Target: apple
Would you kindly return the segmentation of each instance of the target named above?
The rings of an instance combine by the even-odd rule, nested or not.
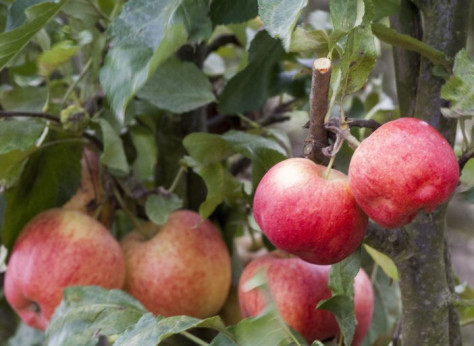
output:
[[[360,144],[353,154],[350,163],[348,177],[355,199],[368,216],[381,226],[388,228],[396,228],[411,222],[420,211],[431,212],[438,206],[448,200],[457,185],[459,177],[459,167],[455,153],[445,138],[426,122],[415,118],[402,118],[385,123]]]
[[[143,225],[141,232],[135,230],[125,236],[121,242],[125,257],[126,265],[126,273],[125,290],[137,299],[150,311],[155,314],[167,317],[177,315],[186,315],[199,318],[204,318],[217,314],[223,306],[229,291],[231,280],[231,268],[230,255],[218,229],[208,220],[203,220],[196,212],[188,210],[178,210],[170,214],[168,220],[165,224],[158,226],[150,222]],[[144,236],[155,233],[150,237]]]
[[[54,311],[62,299],[62,288],[73,285],[97,285],[107,289],[122,288],[125,276],[125,268],[123,254],[119,244],[102,224],[86,214],[79,211],[56,208],[45,211],[37,215],[24,227],[13,248],[5,276],[4,288],[6,299],[12,307],[26,324],[41,330],[45,330]]]
[[[285,322],[304,337],[310,345],[315,340],[322,341],[336,337],[339,333],[339,327],[335,318],[330,311],[315,309],[319,302],[331,297],[331,292],[328,285],[330,266],[312,264],[277,250],[252,261],[243,271],[239,283],[239,301],[243,316],[248,317],[256,316],[264,310],[268,303],[266,294],[259,287],[248,291],[245,286],[246,282],[257,274],[260,270],[264,270],[269,291],[280,314]],[[366,273],[361,268],[354,281],[354,306],[357,323],[354,337],[353,346],[358,345],[367,332],[371,322],[373,311],[373,296],[372,285]]]
[[[298,256],[304,260],[316,264],[332,264],[340,261],[352,253],[360,244],[364,237],[368,221],[367,217],[357,204],[352,194],[346,175],[332,168],[325,178],[326,167],[303,158],[289,158],[275,165],[264,176],[257,187],[254,198],[253,209],[255,220],[269,240],[278,248]]]

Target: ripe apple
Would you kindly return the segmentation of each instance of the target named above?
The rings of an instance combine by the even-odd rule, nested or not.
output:
[[[256,316],[262,312],[268,303],[266,294],[260,288],[245,290],[245,283],[261,270],[265,270],[266,279],[269,290],[279,312],[286,323],[304,337],[310,345],[314,340],[322,341],[338,336],[339,328],[336,319],[330,311],[315,309],[320,301],[331,297],[331,292],[328,285],[330,266],[312,264],[279,251],[275,251],[250,262],[243,272],[239,284],[239,300],[243,316],[248,317]],[[369,328],[373,311],[373,294],[371,281],[361,268],[354,281],[354,306],[357,323],[354,339],[353,346],[357,345],[363,339]]]
[[[30,221],[21,232],[14,246],[8,265],[5,277],[4,287],[6,299],[26,324],[41,330],[46,328],[55,309],[62,299],[62,288],[73,285],[97,285],[107,289],[122,288],[125,276],[125,268],[123,254],[119,244],[106,228],[96,220],[86,214],[79,211],[62,209],[50,209],[39,214]]]
[[[399,227],[412,221],[419,211],[431,212],[450,197],[458,183],[459,175],[459,168],[456,156],[448,142],[432,127],[427,123],[421,120],[413,118],[400,118],[383,125],[362,142],[355,151],[350,162],[349,171],[349,181],[355,198],[360,206],[375,222],[384,227],[389,228]]]
[[[298,158],[290,158],[275,165],[264,176],[257,187],[254,199],[253,209],[256,222],[272,243],[278,248],[298,256],[304,260],[316,264],[332,264],[340,261],[352,253],[361,243],[365,235],[368,219],[357,204],[352,194],[346,175],[332,168],[327,178],[323,176],[327,168],[314,163],[308,159]]]
[[[142,234],[136,230],[128,234],[123,238],[122,243],[127,268],[125,290],[137,299],[149,310],[155,314],[167,317],[175,315],[187,315],[199,318],[204,318],[217,314],[224,304],[230,287],[231,279],[231,268],[230,257],[226,246],[217,228],[208,220],[202,220],[196,212],[188,210],[180,210],[171,213],[167,222],[163,226],[158,226],[150,222],[142,225]],[[143,233],[154,233],[158,232],[148,239]]]

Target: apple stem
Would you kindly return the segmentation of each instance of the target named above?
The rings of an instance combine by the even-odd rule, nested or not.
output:
[[[323,176],[326,181],[328,179],[332,168],[335,160],[335,155],[334,155],[332,156],[331,157],[329,163],[325,171],[324,176]]]
[[[181,178],[186,170],[186,167],[182,166],[181,166],[176,175],[171,185],[170,186],[167,190],[168,193],[173,193],[177,186]]]

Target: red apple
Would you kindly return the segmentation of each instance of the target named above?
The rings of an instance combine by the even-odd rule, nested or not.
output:
[[[351,191],[346,175],[332,168],[327,178],[324,177],[326,167],[318,165],[307,159],[299,158],[290,158],[279,163],[271,168],[261,180],[255,194],[253,208],[255,220],[268,238],[276,247],[298,256],[306,261],[317,264],[332,264],[340,261],[352,253],[361,243],[365,235],[368,219],[356,203]]]
[[[125,275],[124,258],[119,244],[105,228],[97,221],[86,214],[75,210],[57,209],[52,209],[39,214],[28,223],[22,231],[15,244],[7,268],[4,285],[6,299],[26,324],[42,330],[46,328],[55,309],[62,299],[62,288],[73,285],[96,285],[109,289],[122,287]]]
[[[338,335],[339,329],[336,319],[330,311],[315,309],[320,301],[331,297],[331,292],[328,285],[330,265],[317,265],[306,262],[296,257],[292,257],[280,251],[275,251],[252,261],[243,271],[239,284],[239,300],[243,316],[248,317],[256,316],[262,312],[268,303],[266,294],[259,288],[253,289],[249,291],[245,289],[245,283],[263,269],[265,273],[268,288],[279,312],[287,324],[303,336],[310,344],[315,340],[323,340],[330,339]],[[354,281],[354,306],[357,323],[354,338],[353,346],[358,345],[367,332],[372,318],[373,308],[373,294],[371,281],[361,268]]]
[[[361,207],[375,222],[384,227],[389,228],[399,227],[412,221],[419,211],[431,212],[450,197],[458,183],[459,175],[459,168],[456,156],[448,142],[432,127],[427,123],[421,120],[413,118],[401,118],[383,125],[361,143],[352,156],[349,169],[349,179],[352,190],[357,202]]]
[[[155,314],[164,316],[185,315],[201,318],[207,317],[217,314],[224,304],[230,287],[231,277],[231,266],[229,253],[218,229],[208,220],[203,221],[197,213],[189,210],[182,210],[171,213],[167,222],[161,226],[157,226],[152,223],[148,223],[142,226],[145,233],[157,233],[150,238],[137,231],[133,231],[124,237],[122,244],[125,256],[127,270],[125,286],[125,290],[137,299],[149,310]]]

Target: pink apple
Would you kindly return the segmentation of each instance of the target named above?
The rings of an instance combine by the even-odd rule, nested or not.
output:
[[[340,261],[352,253],[361,243],[365,235],[368,219],[357,204],[352,194],[346,175],[332,168],[327,178],[324,177],[326,167],[318,165],[307,159],[299,158],[290,158],[279,163],[270,169],[259,183],[255,194],[253,208],[255,220],[268,238],[276,247],[298,256],[306,261],[317,264],[332,264]]]
[[[431,212],[450,197],[458,183],[459,175],[459,168],[456,156],[448,142],[432,127],[427,123],[421,120],[413,118],[401,118],[383,125],[361,143],[352,156],[349,169],[349,179],[351,187],[358,204],[375,222],[384,227],[389,228],[399,227],[412,221],[419,211]]]
[[[187,315],[199,318],[204,318],[217,314],[224,304],[230,287],[231,279],[231,267],[229,253],[218,229],[208,220],[203,221],[197,213],[189,210],[181,210],[171,213],[167,222],[161,226],[157,226],[150,222],[142,226],[145,233],[157,233],[148,238],[138,231],[134,231],[125,236],[122,242],[127,268],[125,290],[137,299],[149,310],[155,314],[164,316]]]
[[[22,231],[16,242],[11,255],[6,273],[4,286],[6,298],[9,303],[25,323],[31,326],[42,330],[46,328],[55,309],[62,299],[62,288],[73,285],[97,285],[107,289],[123,287],[125,273],[124,258],[119,244],[105,228],[97,221],[86,214],[79,211],[62,209],[52,209],[39,214],[28,223]]]
[[[306,262],[296,257],[292,257],[280,251],[275,251],[252,261],[243,271],[239,284],[239,300],[243,316],[247,317],[256,316],[262,312],[268,303],[266,294],[258,288],[247,291],[244,284],[261,270],[264,270],[268,288],[279,312],[287,324],[303,336],[310,344],[315,340],[323,340],[330,339],[338,335],[339,329],[336,319],[330,311],[315,309],[320,301],[331,297],[331,292],[328,285],[330,265],[317,265]],[[362,268],[357,275],[354,282],[354,305],[357,323],[353,345],[357,345],[363,339],[369,328],[373,311],[373,298],[372,285]]]

